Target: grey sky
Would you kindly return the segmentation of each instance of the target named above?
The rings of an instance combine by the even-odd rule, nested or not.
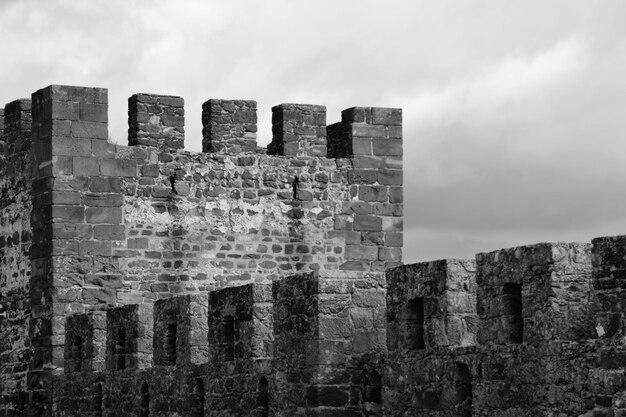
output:
[[[256,99],[259,104],[259,144],[266,145],[271,137],[270,107],[285,101],[327,105],[329,123],[337,121],[341,110],[356,105],[404,108],[405,158],[405,262],[448,257],[472,257],[475,252],[547,240],[589,240],[595,236],[626,234],[626,25],[626,1],[455,0],[419,1],[318,0],[311,2],[289,0],[193,1],[62,0],[22,1],[0,0],[1,76],[0,103],[7,103],[52,83],[107,87],[110,95],[110,134],[117,143],[126,144],[127,98],[137,92],[181,95],[186,99],[187,149],[201,150],[201,103],[210,98]]]

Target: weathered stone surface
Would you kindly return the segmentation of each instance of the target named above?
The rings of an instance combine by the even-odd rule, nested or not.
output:
[[[272,108],[272,127],[273,139],[268,148],[268,154],[272,154],[288,156],[327,156],[326,123],[326,106],[299,104],[282,104]]]
[[[128,99],[129,112],[129,119],[128,142],[130,146],[143,145],[155,147],[161,150],[184,149],[185,118],[183,98],[175,96],[144,94],[135,94]]]
[[[250,100],[232,100],[210,99],[202,105],[203,143],[203,152],[217,152],[230,153],[255,152],[256,148],[257,117],[256,113],[257,107],[256,101]]]
[[[626,413],[623,284],[626,238],[597,238],[592,244],[556,243],[514,248],[478,255],[476,260],[446,260],[403,266],[402,114],[399,109],[356,107],[342,112],[342,121],[326,127],[324,106],[287,104],[276,107],[274,114],[275,141],[267,153],[256,148],[256,102],[239,100],[211,100],[203,106],[205,154],[182,151],[184,117],[183,98],[140,94],[131,99],[129,127],[137,139],[132,147],[107,144],[107,91],[100,89],[52,85],[33,94],[32,99],[8,103],[0,120],[1,219],[0,224],[0,416],[200,415],[305,416],[406,416],[621,415]]]

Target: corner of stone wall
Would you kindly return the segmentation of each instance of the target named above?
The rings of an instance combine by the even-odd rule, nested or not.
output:
[[[30,187],[31,175],[31,168],[33,160],[31,132],[32,122],[31,99],[19,99],[5,105],[4,112],[4,122],[3,155],[5,163],[3,174],[8,177],[21,177]]]
[[[105,311],[93,311],[88,313],[78,314],[67,317],[65,328],[65,358],[64,373],[89,372],[101,372],[105,370],[107,324]]]
[[[476,312],[476,282],[475,277],[476,265],[474,260],[446,259],[400,266],[387,271],[388,290],[387,295],[387,314],[389,330],[387,342],[390,351],[405,352],[418,352],[439,347],[470,346],[475,345],[478,322]]]
[[[153,348],[155,365],[165,365],[182,367],[192,365],[200,365],[208,362],[208,294],[194,294],[159,300],[154,304],[154,331]]]
[[[592,283],[597,302],[595,306],[596,316],[596,338],[612,340],[621,345],[626,332],[624,321],[626,307],[623,302],[626,295],[626,235],[606,237],[599,237],[592,240]]]
[[[401,109],[366,107],[355,107],[343,111],[341,125],[331,125],[328,137],[329,157],[349,157],[349,163],[345,165],[345,173],[349,189],[348,201],[344,202],[342,212],[335,216],[335,230],[345,233],[346,242],[345,261],[340,269],[352,271],[382,271],[402,264],[403,228],[402,113]]]
[[[363,412],[360,381],[364,372],[382,374],[381,359],[386,354],[386,313],[385,302],[386,292],[384,274],[338,271],[324,273],[312,273],[292,276],[273,283],[275,344],[275,396],[278,403],[282,405],[280,416],[316,415],[321,412],[337,415]]]
[[[153,331],[154,327],[153,304],[137,304],[113,308],[106,311],[107,338],[106,345],[106,370],[117,371],[128,369],[144,369],[152,367],[153,349]]]
[[[591,275],[591,245],[584,243],[558,243],[543,243],[477,254],[477,310],[480,320],[477,340],[479,344],[493,343],[497,344],[524,343],[536,344],[552,340],[574,341],[593,337],[594,320],[591,305],[592,292]]]
[[[0,265],[2,272],[0,279],[0,335],[0,414],[4,411],[10,414],[26,408],[29,396],[28,377],[29,362],[33,356],[33,348],[29,333],[32,313],[29,290],[32,267],[30,256],[33,236],[30,225],[32,211],[32,185],[31,170],[33,157],[31,143],[31,131],[32,121],[30,99],[20,99],[7,104],[0,114],[0,181],[2,220],[0,226]]]
[[[33,234],[33,246],[30,254],[33,270],[30,281],[30,298],[33,310],[30,333],[35,352],[29,371],[29,384],[35,397],[43,400],[34,406],[43,415],[49,412],[52,399],[50,395],[52,375],[63,372],[65,343],[65,315],[70,304],[75,312],[84,311],[85,304],[115,304],[114,282],[120,278],[111,267],[105,273],[94,269],[106,257],[111,265],[111,243],[121,224],[121,195],[93,189],[92,185],[106,176],[120,174],[114,158],[115,146],[108,143],[108,96],[107,89],[53,85],[32,93],[32,144],[34,156],[31,227]]]
[[[273,326],[271,284],[256,284],[256,283],[216,290],[209,293],[208,333],[210,362],[217,363],[226,360],[233,360],[237,361],[254,359],[271,358],[273,354]]]

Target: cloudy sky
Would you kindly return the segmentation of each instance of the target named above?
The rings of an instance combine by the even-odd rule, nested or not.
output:
[[[201,150],[201,103],[210,98],[257,99],[259,107],[259,145],[266,145],[271,139],[270,107],[285,101],[327,105],[329,124],[339,120],[341,110],[353,106],[402,107],[404,111],[405,175],[405,262],[452,257],[471,257],[478,252],[543,241],[588,241],[594,237],[626,233],[626,3],[622,0],[436,0],[373,1],[365,0],[206,0],[152,1],[0,0],[0,103],[11,102],[51,83],[105,87],[109,89],[110,134],[117,143],[126,144],[126,98],[138,92],[180,95],[186,99],[187,150]]]

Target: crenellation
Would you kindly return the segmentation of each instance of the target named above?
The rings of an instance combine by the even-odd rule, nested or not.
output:
[[[158,148],[163,150],[184,148],[185,119],[184,102],[183,97],[148,94],[135,94],[129,98],[128,103],[129,126],[128,133],[128,142],[130,146],[139,145],[144,145]]]
[[[208,338],[208,294],[199,294],[180,296],[156,301],[154,307],[154,331],[153,348],[155,365],[175,366],[200,365],[208,362],[208,353],[209,349],[206,342]]]
[[[597,298],[597,322],[593,323],[595,327],[596,337],[614,341],[620,343],[626,333],[624,326],[624,306],[622,301],[625,287],[622,283],[625,277],[626,236],[615,236],[613,237],[603,237],[592,240],[592,254],[591,258],[593,267],[592,278],[592,285]]]
[[[32,155],[31,150],[32,146],[31,133],[32,121],[31,100],[27,99],[22,99],[11,102],[5,105],[4,112],[4,156],[6,163],[4,172],[7,177],[21,177],[28,178],[32,163]]]
[[[106,313],[106,369],[112,371],[123,371],[127,369],[145,369],[152,366],[153,350],[153,334],[154,330],[153,313],[153,304],[135,304],[109,309]]]
[[[577,340],[593,336],[593,319],[589,320],[590,316],[591,276],[591,245],[582,243],[547,243],[530,246],[513,248],[477,255],[477,274],[476,279],[478,286],[477,312],[481,318],[478,336],[478,343],[538,343],[545,340]]]
[[[232,100],[210,99],[202,105],[203,141],[203,152],[210,153],[210,152],[231,153],[236,154],[256,151],[257,117],[257,102],[252,100]]]
[[[478,254],[475,260],[443,260],[402,266],[403,212],[402,110],[393,108],[355,107],[342,111],[341,121],[327,126],[325,106],[286,103],[273,108],[273,141],[267,152],[256,147],[256,101],[212,99],[203,104],[203,153],[184,151],[184,100],[180,97],[138,93],[129,99],[129,147],[108,142],[108,93],[106,89],[52,85],[6,106],[0,136],[4,157],[0,233],[0,416],[134,416],[138,415],[381,416],[621,415],[626,411],[626,390],[621,382],[626,355],[620,286],[626,243],[623,236],[594,239],[593,243],[545,243]]]
[[[325,106],[305,104],[281,104],[272,108],[272,127],[273,137],[272,141],[268,146],[268,154],[288,156],[327,156],[326,110]]]
[[[476,264],[474,260],[459,260],[451,259],[401,266],[387,271],[387,279],[389,283],[387,304],[390,335],[388,339],[389,349],[417,352],[422,349],[432,349],[436,347],[455,346],[475,346],[478,321],[476,310]]]
[[[87,313],[79,314],[67,317],[65,328],[66,335],[65,352],[64,356],[65,360],[64,369],[64,373],[79,372],[101,372],[105,370],[106,356],[107,316],[105,311],[92,311]]]

